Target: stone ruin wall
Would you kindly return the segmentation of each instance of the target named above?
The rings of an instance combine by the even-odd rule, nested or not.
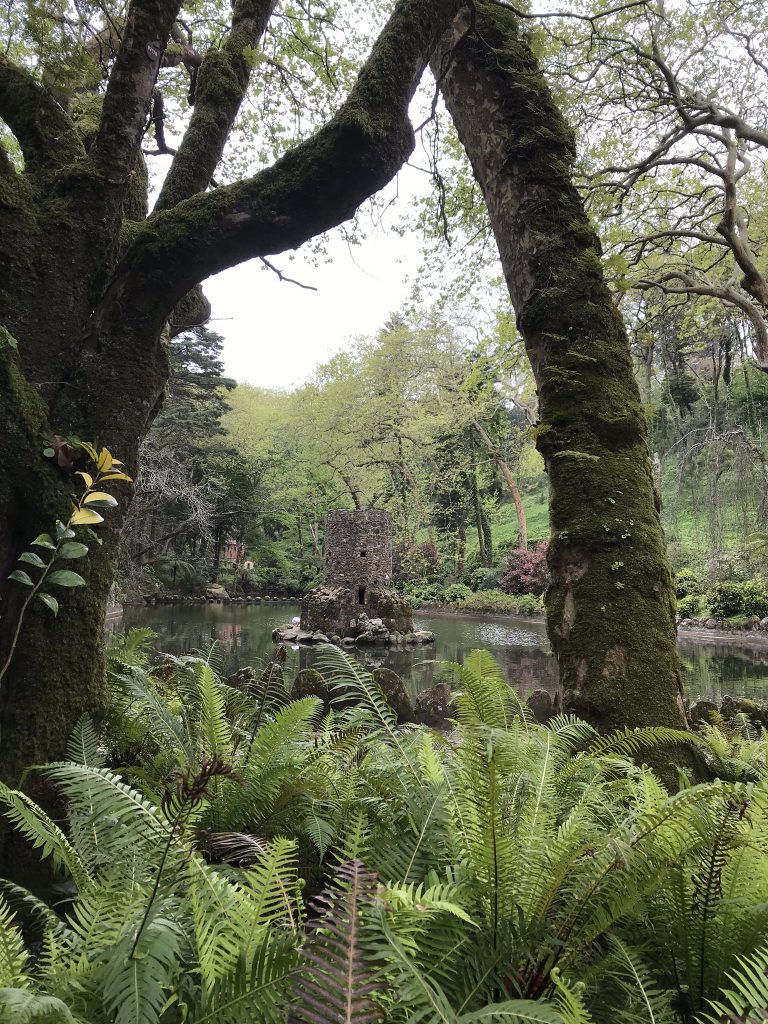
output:
[[[392,572],[392,528],[390,515],[383,510],[368,509],[364,510],[336,510],[329,513],[326,521],[324,564],[324,583],[328,586],[341,586],[353,588],[365,588],[369,586],[387,587],[391,584]]]

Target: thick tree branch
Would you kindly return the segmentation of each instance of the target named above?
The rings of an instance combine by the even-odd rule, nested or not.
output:
[[[69,117],[53,97],[26,69],[16,65],[0,54],[0,117],[14,134],[23,152],[26,170],[31,173],[64,167],[85,155],[83,145]]]
[[[91,155],[108,189],[111,208],[119,209],[123,190],[133,169],[142,134],[147,121],[151,96],[167,40],[180,6],[179,0],[134,0],[129,9],[119,51],[110,74],[98,133],[91,149]]]
[[[194,110],[188,127],[167,175],[155,207],[156,211],[168,209],[193,195],[206,189],[217,165],[247,89],[251,66],[246,52],[257,47],[273,11],[275,0],[237,0],[234,7],[231,29],[222,48],[210,50],[203,60],[196,77],[194,96]]]
[[[401,0],[382,32],[351,93],[336,115],[309,139],[294,148],[274,164],[251,179],[190,198],[174,208],[151,216],[126,254],[91,325],[90,345],[97,349],[104,324],[111,316],[131,316],[138,307],[148,311],[156,327],[181,296],[198,281],[247,259],[271,255],[294,247],[350,218],[361,203],[385,185],[405,162],[415,143],[407,108],[437,39],[461,5],[461,0]]]

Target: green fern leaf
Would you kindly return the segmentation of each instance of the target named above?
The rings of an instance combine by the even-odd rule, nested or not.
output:
[[[4,898],[0,895],[0,988],[10,988],[25,989],[29,987],[29,979],[26,972],[27,955],[21,931],[15,926],[15,917]]]
[[[63,1001],[54,997],[35,993],[15,988],[0,988],[0,1019],[6,1024],[79,1024]]]
[[[90,716],[84,714],[76,724],[67,746],[67,759],[76,763],[97,767],[101,767],[105,761],[100,753],[98,738]]]
[[[85,864],[62,831],[34,801],[21,791],[12,790],[0,782],[0,802],[6,805],[6,816],[14,825],[44,857],[51,857],[55,871],[69,873],[80,890],[86,888],[92,883],[89,872]]]
[[[372,1024],[383,1017],[381,1008],[372,998],[382,986],[375,978],[376,965],[366,953],[362,915],[373,899],[376,889],[376,876],[366,870],[359,861],[336,868],[337,885],[325,890],[318,902],[323,908],[323,914],[301,951],[302,966],[294,985],[294,1001],[292,1016],[309,1024]]]
[[[738,958],[738,968],[727,975],[732,987],[722,991],[722,1001],[712,1001],[711,1008],[714,1013],[704,1013],[697,1018],[699,1024],[721,1024],[723,1020],[744,1022],[742,1024],[762,1024],[768,1017],[768,947],[762,947],[749,956]]]
[[[111,951],[105,967],[104,990],[105,1006],[115,1024],[156,1024],[168,998],[172,993],[176,973],[180,968],[178,953],[182,932],[175,922],[157,913],[144,925],[137,947],[133,950],[135,931],[124,935]]]

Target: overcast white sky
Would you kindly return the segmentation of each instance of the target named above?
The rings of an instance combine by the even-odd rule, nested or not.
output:
[[[227,374],[235,379],[270,388],[290,388],[303,382],[317,365],[345,346],[346,339],[356,334],[375,334],[390,314],[402,306],[411,291],[407,275],[415,276],[420,263],[418,238],[400,236],[386,229],[420,190],[428,188],[428,176],[406,167],[384,195],[397,195],[395,208],[384,216],[385,227],[372,228],[364,243],[351,247],[335,232],[328,246],[329,261],[316,265],[302,257],[302,251],[269,257],[282,272],[318,289],[315,293],[282,281],[258,261],[251,261],[212,277],[203,286],[212,307],[211,328],[225,337],[224,359]]]

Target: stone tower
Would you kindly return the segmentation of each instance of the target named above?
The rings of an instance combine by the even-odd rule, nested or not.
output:
[[[301,626],[303,630],[318,630],[341,637],[356,636],[363,632],[359,621],[361,612],[370,619],[381,619],[383,627],[392,632],[406,633],[412,630],[412,613],[409,603],[391,588],[392,572],[392,528],[390,514],[379,509],[336,510],[329,513],[326,522],[323,584],[308,594],[302,603]]]
[[[378,509],[362,510],[336,510],[329,513],[326,522],[324,562],[324,584],[331,586],[345,586],[358,590],[358,605],[365,606],[370,587],[390,587],[392,574],[392,528],[389,513]]]

